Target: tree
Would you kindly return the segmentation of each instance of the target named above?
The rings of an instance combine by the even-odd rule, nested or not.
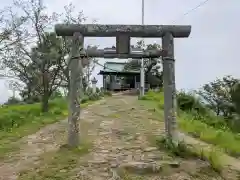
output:
[[[92,73],[94,70],[96,66],[96,63],[99,61],[95,58],[86,58],[84,62],[83,63],[83,88],[84,92],[89,86],[90,82],[90,80]],[[97,50],[97,46],[90,46],[90,45],[85,49],[90,50]]]
[[[18,40],[11,47],[4,57],[4,64],[6,68],[10,69],[13,74],[18,77],[21,81],[26,83],[26,88],[24,94],[29,98],[34,95],[41,96],[42,104],[42,111],[44,112],[48,111],[48,100],[52,92],[59,84],[59,69],[62,64],[60,61],[63,59],[64,55],[61,49],[62,44],[61,39],[56,37],[55,33],[45,33],[50,25],[57,20],[57,15],[55,12],[50,16],[46,14],[46,8],[43,4],[42,0],[25,0],[20,1],[14,1],[14,8],[19,12],[14,14],[12,9],[9,9],[9,14],[12,15],[11,23],[12,29],[12,37]]]
[[[65,11],[63,15],[64,18],[63,21],[66,24],[82,24],[86,19],[82,11],[78,12],[75,12],[75,8],[71,2],[70,4],[64,7]],[[82,79],[83,85],[82,89],[85,90],[89,85],[90,77],[95,67],[97,60],[94,58],[85,58],[83,62],[82,61],[83,67],[83,75]],[[65,64],[62,68],[63,80],[62,87],[65,88],[69,89],[69,83],[70,81],[68,64],[70,56],[69,58],[66,58]],[[67,55],[71,54],[71,47],[72,39],[67,37],[63,37],[63,47],[66,55]],[[87,49],[97,49],[97,47],[95,46],[87,46],[86,50]]]
[[[234,86],[231,91],[230,94],[231,92],[231,96],[232,100],[235,110],[236,114],[240,117],[240,81],[238,81]]]
[[[60,73],[61,71],[62,65],[64,61],[64,55],[62,49],[62,39],[57,37],[55,33],[45,33],[43,39],[43,41],[36,46],[38,47],[32,48],[31,55],[31,57],[33,64],[35,67],[35,74],[40,76],[37,83],[34,85],[38,85],[38,90],[36,89],[38,91],[42,98],[42,108],[43,112],[47,112],[48,110],[48,101],[52,94],[54,92],[58,89],[62,82],[62,77]]]
[[[68,68],[71,44],[72,39],[65,37],[62,38],[56,37],[55,33],[50,33],[49,28],[62,16],[65,23],[82,23],[85,19],[82,12],[79,12],[77,16],[74,16],[74,6],[71,4],[65,7],[65,13],[61,16],[56,13],[49,15],[46,12],[46,8],[41,0],[24,0],[16,1],[14,0],[14,6],[8,10],[10,19],[9,22],[11,29],[11,39],[17,40],[8,49],[8,50],[3,57],[3,67],[9,69],[11,74],[19,78],[26,86],[21,94],[23,95],[25,100],[33,99],[38,100],[41,96],[42,106],[42,111],[48,111],[48,100],[52,93],[60,87],[65,87],[69,88],[69,68]],[[94,61],[89,61],[92,59],[87,59],[89,67],[87,72],[89,78],[94,66],[92,66]]]
[[[6,105],[11,105],[20,104],[21,102],[21,100],[15,97],[10,97],[6,103],[3,104]]]
[[[145,74],[146,78],[145,78],[152,88],[153,87],[159,86],[161,87],[163,82],[162,79],[162,71],[160,70],[161,68],[161,63],[160,59],[154,58],[150,58],[152,59],[144,59],[144,64]],[[129,60],[129,62],[125,65],[124,69],[127,71],[128,70],[139,70],[140,72],[141,64],[141,60],[137,59],[131,59],[133,60]],[[149,44],[146,46],[146,50],[157,50],[161,49],[160,45],[159,45],[155,43],[153,44]],[[132,46],[132,48],[140,49],[144,49],[144,45],[143,41],[138,41],[136,46]]]
[[[0,10],[0,52],[1,56],[3,54],[10,49],[11,49],[11,46],[15,44],[18,40],[19,39],[14,38],[13,33],[14,35],[14,31],[16,31],[22,23],[24,20],[25,19],[21,19],[21,21],[19,20],[13,27],[11,19],[9,20],[7,15],[6,17],[6,14],[9,10],[9,8],[5,7],[4,9]],[[9,14],[10,17],[14,17],[14,14],[12,13]]]
[[[213,110],[216,114],[216,115],[220,116],[220,115],[225,117],[228,118],[232,117],[232,115],[235,110],[233,105],[233,101],[231,93],[233,88],[236,84],[238,80],[230,76],[226,76],[221,79],[219,79],[219,78],[214,81],[204,85],[201,90],[197,92],[204,100],[207,104],[209,108]]]

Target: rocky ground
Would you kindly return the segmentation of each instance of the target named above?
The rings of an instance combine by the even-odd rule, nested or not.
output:
[[[212,170],[209,163],[195,158],[190,158],[184,159],[170,155],[168,152],[159,150],[153,143],[153,137],[164,134],[164,123],[158,120],[163,118],[162,115],[149,110],[139,104],[136,97],[130,96],[117,95],[113,97],[102,100],[82,111],[81,130],[81,137],[83,142],[87,141],[90,145],[88,147],[88,151],[83,154],[79,155],[68,153],[62,153],[59,159],[54,158],[59,152],[59,147],[63,145],[66,140],[66,120],[46,127],[35,134],[24,138],[19,143],[21,152],[12,154],[0,164],[0,180],[8,180],[23,179],[21,180],[40,179],[54,179],[59,180],[63,179],[78,180],[139,180],[191,180],[220,180],[224,178]]]

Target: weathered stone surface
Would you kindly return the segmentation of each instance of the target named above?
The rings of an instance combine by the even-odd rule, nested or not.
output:
[[[155,160],[161,160],[162,158],[162,157],[156,154],[148,154],[147,157],[148,159]]]
[[[128,150],[135,150],[138,149],[136,150],[141,149],[141,146],[135,145],[131,145],[133,146],[129,146],[123,147],[123,149]]]
[[[117,163],[113,163],[109,166],[112,168],[117,168],[118,166],[118,164]]]
[[[169,166],[173,168],[178,168],[180,165],[181,164],[177,161],[161,161],[161,164],[164,166]]]
[[[148,147],[143,150],[145,152],[149,152],[159,150],[155,147]]]
[[[121,168],[133,173],[141,174],[156,173],[161,172],[161,164],[151,163],[142,162],[136,161],[131,162],[125,163],[120,165],[119,168]]]
[[[109,162],[106,160],[90,160],[89,159],[88,164],[105,164]]]
[[[178,168],[180,166],[179,162],[171,161],[163,161],[156,163],[158,162],[136,161],[132,161],[124,163],[120,165],[119,164],[119,168],[123,169],[130,172],[140,174],[145,174],[158,173],[162,171],[163,169],[163,168],[167,167]]]
[[[130,141],[134,139],[134,136],[129,136],[125,138],[126,141]]]
[[[167,50],[167,57],[163,59],[163,72],[164,92],[164,109],[165,129],[168,136],[171,137],[175,136],[177,126],[176,119],[176,94],[175,73],[175,69],[174,48],[174,36],[170,33],[166,33],[162,39],[162,43],[163,49]]]
[[[189,25],[120,25],[112,24],[114,25],[94,24],[68,24],[70,25],[62,24],[58,24],[56,25],[55,26],[55,30],[58,36],[72,36],[74,32],[79,32],[84,35],[82,36],[105,37],[113,37],[117,35],[118,34],[127,34],[132,37],[163,37],[166,32],[170,32],[172,33],[174,37],[179,38],[189,37],[191,30],[191,26]]]
[[[103,154],[108,153],[111,151],[107,150],[101,150],[100,153],[105,153]]]
[[[116,50],[118,54],[129,54],[130,52],[130,36],[122,34],[121,34],[117,36],[116,39]]]

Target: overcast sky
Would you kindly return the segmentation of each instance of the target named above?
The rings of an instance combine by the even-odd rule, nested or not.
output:
[[[239,78],[240,76],[239,46],[240,36],[236,34],[240,32],[240,2],[239,0],[212,0],[185,16],[183,15],[204,0],[145,0],[145,24],[170,24],[192,25],[192,31],[189,38],[175,40],[176,75],[176,81],[177,89],[195,89],[208,82],[224,75],[232,75]],[[116,24],[141,24],[141,0],[63,0],[48,0],[46,2],[49,12],[59,12],[63,11],[63,6],[71,2],[75,5],[77,10],[83,10],[84,15],[88,17],[88,23],[97,18],[97,23]],[[103,47],[111,46],[114,42],[114,39],[108,38],[91,38],[86,41],[87,44],[99,45]],[[6,100],[11,94],[7,89],[3,81],[0,81],[0,89],[1,95],[0,101]],[[97,67],[94,73],[99,81],[97,85],[101,86],[102,82],[102,78],[96,75],[101,68]],[[161,43],[161,39],[149,39],[145,41],[148,43],[154,42]],[[4,6],[8,4],[9,0],[0,0],[0,5]],[[104,64],[104,59],[99,62]]]

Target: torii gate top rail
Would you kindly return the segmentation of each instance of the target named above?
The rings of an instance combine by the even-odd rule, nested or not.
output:
[[[99,24],[68,24],[70,25],[64,24],[56,24],[55,27],[56,34],[60,36],[72,36],[76,32],[80,32],[83,36],[92,37],[115,37],[117,33],[121,34],[125,34],[131,37],[143,37],[152,38],[163,37],[165,34],[170,32],[174,38],[185,38],[189,36],[191,31],[191,26],[189,25],[121,25],[111,24],[107,25]]]

